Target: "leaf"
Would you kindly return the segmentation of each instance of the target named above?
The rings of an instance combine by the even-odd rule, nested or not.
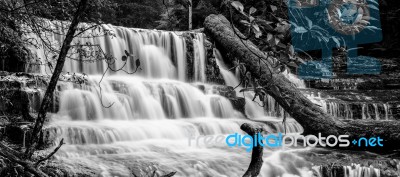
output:
[[[256,19],[255,18],[251,16],[249,16],[249,21],[252,22]]]
[[[280,67],[280,71],[283,72],[286,70],[286,65],[281,65]]]
[[[273,23],[268,21],[263,20],[259,20],[258,18],[257,22],[268,31],[272,31],[275,29],[269,24]]]
[[[51,62],[48,62],[48,66],[52,71],[53,66],[52,66]]]
[[[259,38],[262,34],[262,33],[258,25],[256,24],[255,24],[252,26],[254,30],[253,31],[255,35],[256,38]]]
[[[377,5],[379,5],[378,0],[368,0],[368,2],[373,3]]]
[[[267,36],[267,41],[271,41],[273,37],[274,36],[270,33],[268,33]]]
[[[365,25],[369,25],[370,23],[371,22],[361,19],[359,22],[360,24]]]
[[[284,44],[280,42],[277,44],[277,46],[282,48],[285,49],[288,47]]]
[[[275,37],[275,45],[278,45],[280,43],[280,39]]]
[[[266,95],[267,94],[264,90],[264,88],[260,87],[258,87],[255,91],[259,93],[259,95]]]
[[[303,64],[307,63],[301,58],[299,57],[295,58],[297,59],[297,61]]]
[[[281,52],[280,55],[280,61],[284,63],[288,62],[289,60],[289,58],[285,52]]]
[[[136,67],[139,68],[141,64],[140,61],[140,59],[137,59],[135,63],[136,63]]]
[[[255,91],[254,90],[253,88],[243,88],[245,89],[241,89],[239,92],[251,91]]]
[[[283,34],[280,34],[276,36],[278,38],[283,40],[285,37]]]
[[[340,47],[340,42],[336,37],[332,37],[332,39],[336,44],[337,47]]]
[[[302,34],[307,32],[308,30],[303,27],[296,27],[294,30],[295,33],[299,33]]]
[[[277,7],[273,5],[270,5],[270,7],[273,13],[274,12],[277,10]]]
[[[267,42],[271,45],[269,46],[276,46],[275,38],[273,35],[272,38]]]
[[[275,29],[275,31],[281,33],[285,33],[287,28],[286,29],[285,25],[278,25]]]
[[[354,22],[356,23],[360,21],[362,19],[363,15],[362,14],[358,14]]]
[[[251,15],[257,11],[257,9],[253,7],[251,7],[249,13]]]
[[[289,43],[288,48],[289,55],[293,57],[295,55],[294,50],[294,49],[293,45],[290,45]]]
[[[265,100],[265,96],[263,95],[259,95],[259,98],[260,102],[266,101]]]
[[[122,61],[126,61],[127,60],[127,56],[123,55],[125,56],[122,56]]]
[[[240,22],[246,26],[250,26],[250,23],[246,20],[241,20]]]
[[[269,88],[271,92],[275,95],[279,97],[281,97],[281,95],[279,89],[276,85],[271,85]]]
[[[126,56],[129,57],[130,55],[130,53],[126,50],[124,51]]]
[[[299,66],[294,62],[291,62],[287,63],[287,66],[290,66],[296,68]]]
[[[309,30],[310,29],[312,29],[313,24],[311,20],[307,17],[305,17],[308,23]]]
[[[243,4],[241,2],[237,1],[233,1],[231,4],[235,9],[241,12],[243,12],[244,8]]]
[[[252,100],[253,101],[257,98],[258,94],[256,92]]]

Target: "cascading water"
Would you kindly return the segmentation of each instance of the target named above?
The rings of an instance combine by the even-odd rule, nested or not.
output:
[[[314,104],[320,105],[323,110],[334,117],[341,119],[346,119],[350,120],[359,119],[385,120],[389,120],[393,119],[392,111],[390,110],[391,106],[389,103],[379,102],[359,102],[355,101],[351,102],[347,102],[342,100],[339,100],[329,96],[322,96],[320,92],[314,93],[314,91],[310,91],[308,92],[303,92]]]
[[[242,133],[239,126],[245,122],[256,124],[271,133],[285,132],[298,133],[304,130],[295,120],[288,118],[285,128],[276,114],[283,114],[281,108],[274,107],[276,101],[270,100],[269,108],[265,110],[252,100],[254,93],[248,92],[242,93],[246,101],[246,115],[252,119],[241,118],[241,113],[237,112],[227,98],[202,90],[191,83],[182,82],[187,80],[186,41],[179,34],[172,32],[126,28],[103,24],[103,28],[112,30],[116,37],[76,38],[74,43],[83,43],[98,44],[105,52],[116,58],[115,68],[123,67],[128,73],[137,69],[135,61],[130,59],[125,66],[121,59],[126,51],[141,61],[141,70],[133,75],[116,74],[109,72],[104,78],[100,75],[106,72],[108,65],[103,61],[89,63],[82,60],[67,60],[63,71],[72,73],[81,72],[88,74],[87,83],[80,85],[69,83],[61,83],[58,88],[60,92],[59,107],[47,128],[50,137],[57,142],[63,137],[66,143],[55,157],[72,171],[83,168],[95,173],[94,176],[133,176],[148,176],[147,171],[163,174],[177,170],[176,176],[238,176],[243,174],[249,163],[251,155],[243,148],[228,148],[224,141],[211,144],[207,144],[199,138],[206,136],[216,137],[221,136],[225,138],[227,134]],[[268,149],[264,150],[264,163],[260,176],[266,177],[275,176],[298,176],[307,177],[312,176],[312,165],[294,152],[285,152],[285,149]],[[194,53],[194,81],[206,83],[205,67],[206,55],[204,45],[204,34],[198,33],[193,41]],[[217,57],[218,65],[227,85],[237,86],[240,82],[225,66],[221,57]],[[54,45],[59,45],[63,37],[58,35],[53,35]],[[46,51],[35,50],[39,58],[46,59]],[[49,68],[42,67],[39,72],[49,72]],[[292,74],[286,73],[288,78],[296,79]],[[221,55],[216,50],[215,55]],[[36,94],[32,99],[38,99]]]
[[[256,99],[253,101],[254,93],[253,91],[247,91],[242,93],[238,92],[243,89],[240,85],[239,86],[240,82],[236,76],[231,72],[229,70],[223,60],[221,53],[216,49],[214,49],[214,54],[217,59],[217,63],[220,69],[222,75],[225,81],[226,85],[234,87],[239,87],[236,89],[237,95],[243,96],[246,100],[246,114],[251,118],[261,118],[266,116],[273,117],[283,117],[284,113],[284,110],[271,96],[267,95],[264,100],[265,104],[265,108],[262,107],[263,104],[260,100]],[[299,79],[294,75],[289,72],[282,73],[293,83],[299,88],[305,88],[305,85],[303,81]]]
[[[206,54],[204,46],[204,36],[202,33],[198,33],[193,41],[194,51],[194,77],[195,81],[205,82],[206,80],[205,70],[206,64],[205,65]]]
[[[111,35],[94,37],[97,33],[90,31],[84,33],[73,40],[72,44],[94,45],[98,45],[106,55],[109,55],[115,58],[114,69],[123,69],[130,73],[136,70],[136,65],[135,60],[140,59],[142,67],[138,74],[151,78],[169,78],[173,79],[186,80],[186,43],[184,38],[177,33],[173,32],[127,28],[104,24],[100,28],[110,31]],[[66,60],[64,71],[72,73],[101,74],[107,71],[108,64],[102,60],[88,60],[79,52],[75,50],[70,51],[69,58],[74,58]],[[53,33],[46,34],[49,40],[54,40],[50,43],[56,47],[60,47],[64,38],[61,34],[66,30],[64,22],[49,22],[49,28],[59,31],[58,35]],[[47,62],[47,58],[49,54],[44,48],[32,49],[42,64]],[[41,65],[39,72],[43,74],[52,72],[47,65]],[[127,52],[132,54],[133,59],[128,59],[126,63],[121,59]],[[195,50],[200,50],[205,51],[203,46],[199,49],[195,45]],[[88,24],[81,24],[80,27],[83,28],[88,26]],[[206,55],[199,52],[199,56],[203,57]],[[194,42],[201,40],[196,38]],[[117,72],[118,75],[125,72]],[[35,38],[35,36],[30,36],[30,38]]]

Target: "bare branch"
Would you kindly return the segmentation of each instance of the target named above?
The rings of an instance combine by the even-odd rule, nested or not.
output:
[[[49,159],[60,149],[63,144],[65,144],[64,141],[64,139],[60,139],[62,140],[60,141],[58,146],[54,149],[54,151],[49,154],[44,158],[39,160],[39,161],[36,162],[34,166],[37,168],[39,164]]]

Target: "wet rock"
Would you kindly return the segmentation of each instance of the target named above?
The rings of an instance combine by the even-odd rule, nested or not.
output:
[[[205,86],[203,85],[199,85],[201,84],[195,86],[204,93],[205,93]]]
[[[214,47],[210,38],[207,38],[205,41],[205,46],[207,55],[206,71],[207,81],[213,83],[218,84],[225,85],[225,84],[224,77],[223,79],[221,72],[220,74],[220,69],[218,65],[217,64],[216,59],[214,55]]]
[[[74,166],[67,165],[61,162],[52,162],[41,168],[43,172],[49,175],[50,176],[56,176],[73,177],[77,176],[82,177],[87,177],[102,176],[101,173],[102,169],[94,169],[83,164],[77,162]]]
[[[238,97],[234,98],[228,98],[232,104],[232,105],[234,109],[239,111],[240,112],[244,115],[246,115],[245,112],[245,99],[241,97]]]
[[[4,129],[4,135],[7,139],[9,141],[13,143],[14,144],[18,144],[22,146],[23,148],[26,144],[26,142],[29,138],[29,136],[30,132],[29,132],[31,124],[25,123],[23,124],[18,124],[20,125],[15,124],[11,124],[7,125]]]
[[[33,119],[31,115],[29,114],[30,112],[30,105],[29,94],[31,93],[24,90],[6,89],[1,89],[0,92],[3,94],[0,98],[0,111],[1,111],[5,112],[7,116],[11,117],[15,117],[22,116],[23,121],[32,121]]]
[[[213,86],[213,92],[226,98],[230,101],[234,109],[240,112],[244,115],[245,115],[245,99],[241,97],[237,97],[236,93],[233,87],[229,86],[219,85],[215,85],[217,86]]]
[[[229,86],[219,85],[215,85],[217,86],[213,86],[213,91],[217,93],[215,94],[218,94],[227,98],[236,98],[236,93],[233,87]]]
[[[186,65],[186,74],[188,81],[193,81],[194,79],[194,51],[193,42],[194,34],[192,33],[185,33],[181,35],[184,37],[186,45]]]
[[[320,168],[322,176],[327,177],[342,177],[346,176],[345,173],[344,168],[341,166],[331,166],[327,165],[325,166],[321,166]]]

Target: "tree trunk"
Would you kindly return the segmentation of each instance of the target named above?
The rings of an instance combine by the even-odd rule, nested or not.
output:
[[[38,115],[32,134],[29,145],[25,153],[25,157],[30,158],[32,155],[37,145],[40,133],[42,129],[44,123],[46,119],[48,107],[49,107],[51,102],[52,96],[56,87],[58,80],[63,68],[68,52],[71,47],[70,44],[72,41],[77,30],[77,27],[88,5],[88,0],[81,0],[78,6],[78,8],[69,27],[67,34],[60,51],[57,61],[55,69],[52,76],[49,84],[46,90],[46,92],[41,104]]]
[[[311,134],[316,135],[320,134],[326,137],[330,135],[350,135],[350,142],[354,138],[367,137],[376,137],[378,136],[384,140],[384,148],[396,148],[396,144],[400,142],[400,123],[397,121],[357,121],[344,122],[336,119],[322,110],[318,105],[314,104],[308,99],[282,74],[278,72],[274,72],[274,68],[267,63],[260,64],[260,58],[267,59],[266,54],[258,49],[252,42],[240,39],[234,32],[230,23],[223,15],[211,15],[206,18],[204,25],[206,33],[215,40],[220,49],[231,57],[226,57],[233,61],[236,59],[245,64],[247,70],[251,72],[252,76],[259,79],[260,85],[266,89],[268,94],[272,96],[296,121],[302,125],[305,135]],[[354,148],[358,150],[365,150],[351,145],[349,148]],[[279,92],[270,89],[273,87],[278,88]],[[242,35],[236,28],[237,35]]]
[[[190,6],[189,4],[188,11],[189,9],[188,21],[189,25],[188,23],[189,28],[188,26],[189,31],[193,30],[192,29],[192,25],[193,27],[192,22],[193,10],[192,12],[193,8],[193,5],[192,7],[193,3],[192,0],[189,0]]]

